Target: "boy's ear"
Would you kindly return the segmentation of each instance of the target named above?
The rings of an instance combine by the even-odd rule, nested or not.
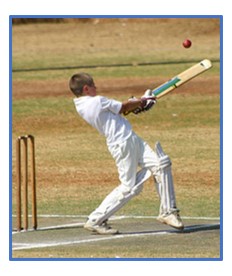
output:
[[[84,93],[88,91],[88,86],[86,85],[84,85],[82,90],[83,90]]]

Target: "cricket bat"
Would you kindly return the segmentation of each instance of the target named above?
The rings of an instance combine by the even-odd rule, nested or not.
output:
[[[212,67],[212,64],[210,60],[206,59],[205,59],[200,62],[196,64],[188,69],[184,71],[165,83],[156,88],[152,90],[152,94],[158,99],[159,99],[190,80],[202,73],[206,71]]]

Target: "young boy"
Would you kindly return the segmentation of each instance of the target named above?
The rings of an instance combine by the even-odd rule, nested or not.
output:
[[[121,102],[97,95],[96,88],[93,78],[88,73],[80,73],[72,76],[69,83],[70,88],[76,97],[74,101],[75,106],[78,113],[84,120],[95,128],[106,137],[106,143],[110,152],[116,163],[119,175],[120,185],[113,190],[103,201],[98,208],[90,214],[83,228],[99,234],[115,234],[119,231],[110,227],[107,223],[108,218],[116,212],[134,196],[142,190],[141,175],[147,178],[152,174],[155,182],[160,199],[160,212],[157,220],[182,231],[184,226],[179,214],[176,204],[171,168],[171,163],[170,159],[163,151],[160,144],[156,143],[155,151],[153,151],[147,143],[134,133],[129,122],[122,114],[126,114],[132,112],[136,114],[148,110],[156,103],[155,98],[151,98],[151,91],[147,90],[141,99],[134,98],[122,103]],[[137,173],[138,166],[143,169]]]

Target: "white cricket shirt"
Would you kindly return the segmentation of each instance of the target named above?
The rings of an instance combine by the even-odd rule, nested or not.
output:
[[[74,99],[74,103],[77,111],[82,118],[91,125],[98,130],[101,134],[105,136],[108,145],[111,145],[123,142],[132,134],[132,129],[130,124],[124,117],[119,114],[122,104],[121,102],[101,96],[93,96],[95,97],[87,96],[82,96],[82,97]]]

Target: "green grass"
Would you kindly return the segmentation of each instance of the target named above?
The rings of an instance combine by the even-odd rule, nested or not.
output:
[[[134,77],[142,77],[146,78],[149,77],[153,77],[155,81],[156,77],[166,77],[167,81],[176,75],[192,66],[195,63],[191,63],[187,64],[182,64],[160,65],[138,66],[115,67],[101,68],[72,69],[66,70],[68,69],[56,70],[41,71],[21,72],[17,72],[13,73],[13,79],[16,80],[32,81],[33,80],[60,80],[65,78],[68,80],[72,74],[78,71],[88,71],[88,73],[92,75],[96,78],[111,78]],[[206,73],[209,77],[219,73],[220,68],[219,63],[215,62],[212,69]]]
[[[88,213],[114,186],[117,182],[117,172],[113,161],[106,148],[104,138],[99,135],[76,115],[71,99],[59,97],[57,98],[50,98],[19,100],[13,103],[13,133],[32,132],[36,137],[38,176],[42,186],[49,180],[47,188],[52,189],[54,178],[59,183],[57,188],[59,193],[52,194],[53,200],[46,204],[47,198],[41,195],[40,204],[40,212],[52,213],[58,210],[63,213],[69,209],[71,214],[73,209],[78,210],[79,213]],[[132,114],[128,117],[135,131],[152,145],[159,139],[173,160],[174,172],[177,182],[177,190],[178,198],[184,210],[184,214],[189,215],[199,214],[207,216],[210,212],[213,216],[217,216],[219,211],[219,127],[219,100],[217,95],[208,95],[194,94],[187,97],[180,95],[176,95],[159,103],[152,111],[138,117]],[[85,194],[88,194],[88,184],[83,190],[83,198],[78,195],[79,200],[76,201],[76,194],[79,193],[78,188],[74,185],[76,176],[81,172],[91,181],[91,185],[101,182],[102,174],[109,182],[106,187],[98,192],[94,190],[89,192],[94,194],[90,202],[86,202]],[[154,198],[155,208],[146,207],[149,201],[149,189],[145,191],[145,198],[140,198],[122,212],[137,213],[146,212],[150,215],[154,214],[154,209],[158,209],[158,199]],[[191,205],[186,205],[185,190],[192,183],[193,187],[193,195],[200,194],[191,200]],[[69,186],[67,192],[60,186],[65,179],[69,179]],[[108,169],[102,172],[103,165],[108,163]],[[72,197],[67,201],[67,196],[73,189]],[[187,173],[191,171],[191,179],[187,179]],[[204,201],[204,207],[208,203],[208,208],[201,208]],[[207,188],[205,195],[204,189],[209,185],[212,189]],[[94,174],[90,179],[87,174]],[[113,177],[106,175],[113,173]],[[208,201],[212,197],[215,201]],[[199,192],[194,191],[196,186]]]

